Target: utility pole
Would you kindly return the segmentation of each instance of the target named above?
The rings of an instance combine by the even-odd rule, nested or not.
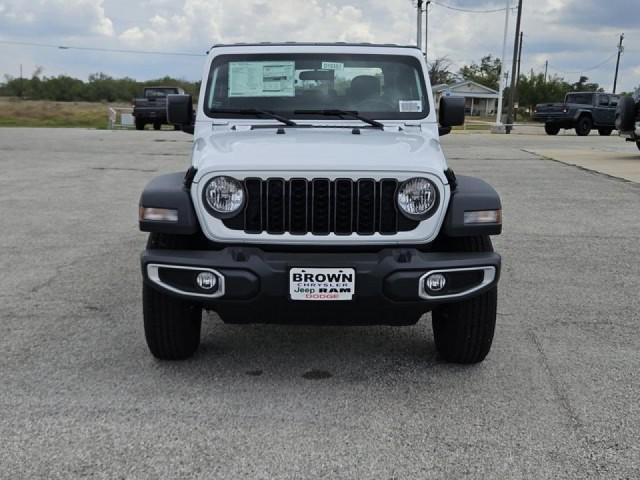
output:
[[[523,45],[523,32],[520,32],[519,49],[518,54],[517,69],[516,86],[519,82],[519,80],[521,68],[522,45]]]
[[[518,0],[518,9],[513,54],[512,73],[510,86],[508,111],[507,116],[507,122],[506,133],[509,134],[512,127],[515,97],[515,89],[516,87],[514,74],[517,68],[517,55],[522,13],[522,6],[523,0]]]
[[[417,44],[418,48],[422,49],[422,14],[423,0],[417,0]]]
[[[515,89],[516,93],[516,103],[520,104],[519,103],[519,97],[518,90],[520,74],[523,39],[523,33],[521,30],[519,38],[518,58],[517,62],[516,85]],[[514,122],[518,121],[517,120],[517,107],[514,113]]]
[[[429,26],[429,9],[430,5],[432,2],[431,0],[427,0],[425,6],[425,46],[424,44],[425,59],[427,59],[428,51],[428,38],[429,34],[428,30]]]
[[[20,89],[20,98],[23,98],[24,95],[23,90],[23,66],[24,65],[20,64],[20,83],[19,81]]]
[[[618,48],[618,52],[615,73],[613,88],[613,92],[611,93],[615,94],[616,92],[617,84],[621,54],[623,53],[624,49],[623,47],[624,33],[621,33]]]
[[[496,126],[502,125],[503,95],[504,89],[504,85],[503,74],[505,70],[504,65],[505,65],[506,53],[507,38],[509,23],[510,12],[510,8],[511,0],[506,0],[505,16],[505,20],[503,42],[503,47],[501,61],[501,66],[499,74],[499,94],[497,111]]]
[[[544,80],[545,85],[547,81],[548,64],[548,60],[546,60],[545,63],[545,67]]]

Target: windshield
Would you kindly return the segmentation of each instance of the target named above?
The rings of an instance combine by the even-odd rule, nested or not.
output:
[[[212,66],[206,91],[205,114],[214,117],[236,117],[229,110],[258,110],[274,112],[290,118],[327,118],[318,113],[301,113],[301,111],[340,110],[356,112],[365,117],[384,119],[420,119],[426,117],[429,110],[425,84],[420,63],[416,58],[410,56],[354,54],[249,54],[245,55],[226,55],[217,57]],[[216,113],[216,110],[227,110],[227,113]],[[246,118],[252,115],[237,115]]]

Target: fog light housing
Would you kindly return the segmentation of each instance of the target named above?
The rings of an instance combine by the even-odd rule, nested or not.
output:
[[[217,287],[218,283],[217,277],[214,273],[207,271],[197,274],[196,281],[199,287],[204,290],[213,290]]]
[[[502,224],[502,210],[482,210],[480,211],[464,211],[464,225],[485,224]]]
[[[155,208],[147,207],[139,206],[139,221],[155,221],[174,222],[178,222],[178,211],[173,209]]]
[[[425,288],[429,291],[438,292],[445,288],[447,281],[445,275],[439,273],[435,273],[428,276],[425,280]]]

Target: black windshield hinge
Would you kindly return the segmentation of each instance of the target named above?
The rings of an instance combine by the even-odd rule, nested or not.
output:
[[[443,171],[449,183],[451,191],[452,191],[456,190],[457,186],[457,181],[456,176],[454,172],[451,168],[449,168]]]

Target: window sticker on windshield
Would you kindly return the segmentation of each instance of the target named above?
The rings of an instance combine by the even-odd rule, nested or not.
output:
[[[343,70],[344,68],[344,63],[332,62],[322,62],[321,67],[324,70]]]
[[[268,61],[266,62],[229,62],[229,80],[228,97],[295,97],[294,77],[295,71],[295,61]]]
[[[422,112],[422,101],[418,100],[399,100],[399,111],[405,113],[403,112],[410,113],[418,113]]]

